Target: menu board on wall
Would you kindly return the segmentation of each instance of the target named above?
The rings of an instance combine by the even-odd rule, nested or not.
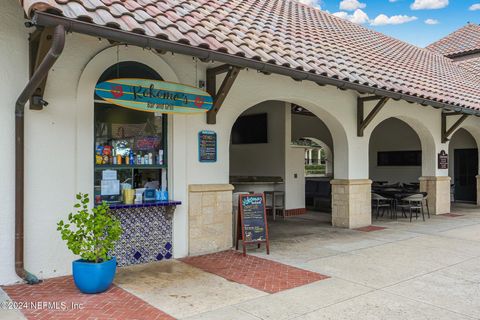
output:
[[[199,162],[217,162],[217,135],[214,131],[204,130],[199,132],[198,140],[199,146]]]
[[[268,228],[266,216],[265,199],[263,194],[244,194],[239,197],[239,213],[238,231],[239,239],[237,239],[237,250],[238,248],[238,242],[241,236],[243,247],[243,254],[246,255],[246,245],[251,244],[257,244],[266,243],[266,250],[269,255],[269,249]]]

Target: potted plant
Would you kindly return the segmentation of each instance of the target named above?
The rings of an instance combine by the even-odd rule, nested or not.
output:
[[[74,206],[76,212],[68,214],[68,224],[62,220],[57,223],[57,230],[61,232],[62,239],[66,241],[67,246],[75,255],[79,255],[81,259],[73,261],[72,266],[74,282],[77,287],[81,292],[89,294],[102,292],[108,289],[113,281],[116,270],[116,261],[115,257],[110,257],[109,254],[120,237],[122,232],[120,221],[110,214],[109,206],[105,202],[89,210],[88,206],[89,202],[88,194],[80,193],[76,195],[77,202]]]

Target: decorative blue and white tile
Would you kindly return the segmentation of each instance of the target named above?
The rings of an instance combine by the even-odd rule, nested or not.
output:
[[[116,256],[117,260],[119,266],[123,266],[146,263],[154,261],[170,260],[173,256],[172,233],[172,221],[167,218],[166,207],[141,207],[124,209],[126,208],[112,210],[112,214],[116,216],[120,221],[123,229],[123,234],[113,250],[112,255]]]

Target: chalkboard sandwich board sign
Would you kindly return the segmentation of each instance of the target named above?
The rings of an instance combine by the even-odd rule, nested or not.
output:
[[[265,243],[267,254],[269,254],[269,247],[268,228],[266,216],[265,198],[263,194],[244,194],[239,196],[239,210],[238,233],[238,238],[236,244],[236,249],[238,250],[239,239],[242,239],[243,250],[243,254],[246,255],[246,245],[251,244],[258,244],[259,248],[261,243]]]

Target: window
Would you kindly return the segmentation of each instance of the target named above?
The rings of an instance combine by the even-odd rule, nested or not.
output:
[[[95,139],[94,149],[95,173],[95,188],[94,192],[96,202],[105,201],[113,203],[122,201],[121,192],[123,188],[167,189],[167,115],[158,113],[138,111],[114,105],[95,97],[94,121]],[[144,65],[134,62],[123,62],[109,68],[102,76],[98,82],[116,78],[147,78],[157,80],[162,80],[155,72]]]

